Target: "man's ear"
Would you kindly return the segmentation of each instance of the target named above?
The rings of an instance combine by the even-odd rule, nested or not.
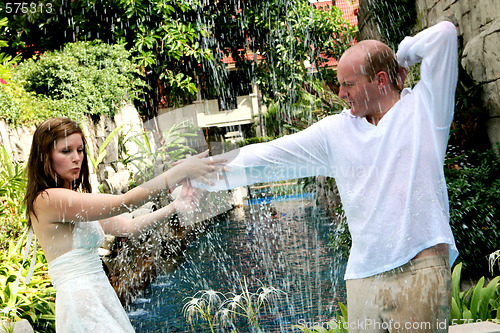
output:
[[[387,85],[390,85],[389,75],[384,71],[381,71],[376,74],[377,83],[380,90],[381,89],[387,88]]]

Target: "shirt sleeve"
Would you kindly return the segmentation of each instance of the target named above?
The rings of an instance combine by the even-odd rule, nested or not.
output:
[[[229,171],[221,173],[213,186],[196,182],[192,185],[212,191],[224,190],[256,183],[301,178],[325,173],[328,165],[327,156],[327,146],[320,129],[320,124],[316,123],[303,131],[268,142],[250,145],[219,156],[227,160]]]
[[[408,67],[421,61],[420,80],[415,89],[422,89],[428,97],[431,115],[434,120],[435,127],[449,127],[453,118],[454,104],[454,97],[458,75],[457,30],[452,22],[444,21],[424,30],[413,37],[406,37],[400,44],[398,48],[397,57],[399,64],[404,67]]]

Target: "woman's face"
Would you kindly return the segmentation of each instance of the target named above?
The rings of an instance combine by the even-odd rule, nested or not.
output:
[[[55,171],[64,181],[64,187],[72,190],[72,181],[79,178],[81,166],[84,156],[84,149],[82,137],[80,133],[75,133],[63,138],[56,140],[55,145],[51,152],[51,159],[52,167]]]

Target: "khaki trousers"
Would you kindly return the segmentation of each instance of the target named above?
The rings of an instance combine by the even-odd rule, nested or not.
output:
[[[451,272],[447,256],[437,255],[412,260],[406,264],[395,269],[367,278],[346,280],[349,327],[349,332],[448,332],[448,323],[450,312],[452,287],[451,278]]]

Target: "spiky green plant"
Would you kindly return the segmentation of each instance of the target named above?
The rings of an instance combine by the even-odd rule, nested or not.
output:
[[[207,322],[211,332],[213,333],[216,319],[225,295],[213,290],[198,291],[193,297],[188,297],[189,301],[183,306],[183,313],[194,330],[195,323],[201,319]]]
[[[270,305],[270,301],[275,300],[282,291],[275,288],[262,286],[254,293],[249,291],[248,284],[245,278],[239,281],[240,293],[232,293],[224,294],[211,290],[197,292],[194,297],[187,298],[188,302],[184,305],[183,312],[189,324],[191,324],[193,331],[196,323],[201,319],[206,322],[211,332],[215,332],[215,328],[224,329],[230,327],[232,332],[238,332],[234,323],[242,319],[246,321],[247,328],[257,332],[262,332],[259,322],[259,317],[261,313],[265,308],[269,309]]]
[[[453,325],[466,323],[470,321],[475,322],[479,321],[484,321],[492,319],[500,319],[500,275],[494,278],[485,286],[485,278],[481,277],[476,285],[465,291],[461,291],[460,287],[461,281],[461,277],[462,263],[458,263],[455,267],[452,274],[452,302],[450,323]]]

